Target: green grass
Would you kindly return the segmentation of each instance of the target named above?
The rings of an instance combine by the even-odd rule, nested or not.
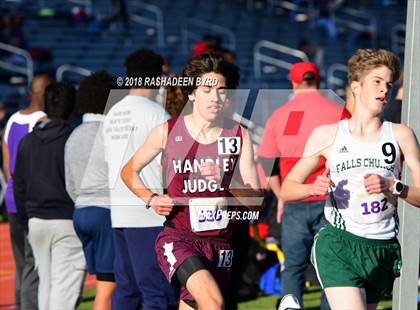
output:
[[[256,299],[251,301],[245,302],[239,304],[239,310],[274,310],[277,302],[278,296],[261,296]],[[308,289],[304,294],[304,304],[305,310],[315,310],[319,309],[320,305],[321,292],[321,288],[315,286]],[[392,301],[390,298],[380,302],[377,309],[380,310],[388,310],[392,309]]]
[[[260,295],[257,299],[240,303],[238,309],[241,310],[274,310],[277,302],[278,296],[268,296]],[[315,286],[310,288],[305,292],[304,297],[304,305],[306,310],[314,310],[319,309],[320,304],[321,288]],[[83,297],[83,301],[77,309],[80,310],[88,310],[92,309],[93,301],[95,294],[95,289],[90,289],[84,293]],[[377,309],[380,310],[388,310],[392,309],[392,301],[390,298],[380,302]]]
[[[96,291],[93,287],[92,289],[86,290],[83,294],[83,301],[79,306],[77,309],[78,310],[91,310],[93,305],[93,301],[95,296]]]

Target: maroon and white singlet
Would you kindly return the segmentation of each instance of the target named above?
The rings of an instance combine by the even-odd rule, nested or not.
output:
[[[233,258],[233,251],[230,245],[229,239],[232,233],[235,219],[227,219],[216,211],[236,210],[237,205],[229,206],[226,198],[234,199],[227,190],[238,162],[242,146],[242,134],[240,126],[232,122],[225,126],[218,139],[211,144],[200,144],[188,133],[183,116],[168,120],[168,134],[166,146],[163,152],[162,161],[164,168],[164,179],[166,183],[167,193],[175,201],[175,205],[167,219],[164,230],[158,236],[155,247],[159,264],[166,277],[170,282],[175,272],[183,263],[187,259],[192,256],[201,257],[223,292],[229,291],[231,280],[230,274]],[[204,161],[214,162],[221,168],[221,176],[225,175],[222,182],[207,180],[200,174],[199,166]],[[185,287],[181,287],[180,296],[182,300],[193,300],[192,296]]]
[[[229,238],[232,231],[233,220],[231,219],[226,228],[219,228],[225,225],[216,225],[222,221],[220,212],[215,212],[208,209],[198,210],[201,205],[200,200],[195,201],[194,198],[228,198],[233,199],[228,190],[229,184],[239,160],[242,144],[242,133],[239,125],[229,121],[228,128],[224,128],[217,140],[209,144],[201,144],[194,139],[187,130],[183,116],[168,120],[168,134],[166,146],[162,158],[167,194],[174,199],[176,204],[167,219],[178,231],[193,232],[198,236],[207,236]],[[214,163],[220,167],[223,178],[222,184],[214,180],[206,180],[200,173],[199,167],[201,163],[206,161]],[[198,227],[194,228],[193,218],[189,212],[194,212],[196,219],[203,230]],[[227,206],[227,210],[236,210],[236,206]],[[207,230],[212,227],[217,228]],[[212,221],[215,225],[211,225]]]

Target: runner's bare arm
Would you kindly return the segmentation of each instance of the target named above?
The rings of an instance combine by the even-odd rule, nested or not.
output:
[[[249,133],[245,128],[241,128],[243,137],[243,142],[241,155],[239,161],[240,174],[245,184],[250,186],[253,190],[260,190],[259,185],[256,168],[254,160],[254,154],[253,150],[252,143]]]
[[[254,161],[254,155],[253,150],[252,143],[251,139],[247,130],[241,127],[243,140],[242,149],[239,161],[239,169],[241,177],[245,186],[240,186],[231,184],[230,193],[242,203],[245,206],[251,209],[256,210],[260,210],[263,195],[262,191],[259,186],[258,181],[257,173]]]
[[[280,194],[281,198],[286,201],[291,201],[302,200],[315,195],[325,195],[331,182],[328,176],[328,170],[327,168],[323,175],[318,176],[313,184],[305,184],[306,180],[317,167],[322,156],[323,157],[328,158],[328,152],[330,147],[333,143],[337,127],[336,125],[323,125],[314,129],[305,146],[304,153],[302,157],[289,173],[282,184]]]
[[[400,196],[403,199],[414,206],[420,208],[420,159],[419,144],[417,139],[412,129],[404,125],[398,124],[393,124],[394,128],[394,132],[397,140],[400,146],[401,151],[412,179],[413,186],[406,186],[406,188]]]
[[[266,178],[268,181],[268,187],[270,188],[277,198],[277,199],[280,198],[280,194],[281,184],[280,177],[277,173],[277,175],[269,176]]]
[[[153,193],[144,184],[139,176],[139,172],[157,156],[162,150],[166,142],[167,128],[167,124],[166,122],[152,129],[144,144],[142,145],[124,166],[120,174],[121,178],[128,188],[136,195],[147,202]]]

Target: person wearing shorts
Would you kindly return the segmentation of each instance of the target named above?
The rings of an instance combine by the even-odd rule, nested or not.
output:
[[[292,65],[290,69],[290,78],[293,91],[293,97],[274,111],[267,121],[258,151],[259,161],[263,170],[266,181],[277,199],[277,225],[281,224],[281,247],[285,256],[284,269],[281,274],[282,290],[282,295],[294,294],[302,305],[305,286],[305,277],[310,259],[310,254],[313,240],[318,231],[326,224],[324,213],[325,196],[315,196],[302,200],[284,204],[279,194],[281,185],[288,173],[297,162],[302,155],[305,144],[313,129],[321,125],[331,124],[349,116],[348,111],[342,106],[326,98],[322,91],[318,90],[320,79],[319,71],[315,64],[308,62],[299,62]],[[320,161],[318,166],[305,182],[312,183],[325,168],[325,161]],[[325,294],[322,293],[320,309],[325,310],[329,309]],[[300,128],[295,133],[291,128]],[[319,111],[324,111],[318,115],[314,117]],[[296,116],[301,112],[301,117]]]
[[[375,309],[382,295],[392,292],[393,282],[400,275],[401,262],[400,246],[397,239],[398,227],[397,201],[398,197],[417,207],[420,207],[420,180],[419,147],[412,129],[404,125],[380,121],[380,115],[385,105],[393,82],[399,78],[400,67],[398,58],[389,51],[381,50],[362,49],[350,58],[348,80],[355,102],[352,117],[334,124],[317,127],[310,136],[305,148],[304,155],[285,179],[280,195],[288,202],[313,196],[329,194],[324,211],[329,224],[320,230],[315,239],[312,249],[311,259],[317,272],[318,278],[326,293],[331,309]],[[304,184],[305,180],[318,163],[321,158],[327,159],[326,170],[311,184]],[[415,185],[409,186],[400,181],[401,167],[404,159]]]
[[[113,80],[106,72],[102,71],[91,74],[80,82],[76,98],[79,112],[83,113],[83,122],[72,133],[66,143],[65,150],[65,173],[66,189],[75,204],[75,211],[73,215],[73,222],[76,233],[82,243],[89,273],[96,275],[96,294],[93,309],[103,310],[111,309],[111,298],[115,288],[114,271],[114,250],[110,211],[108,180],[108,169],[104,156],[104,145],[102,133],[103,115]]]
[[[233,253],[230,242],[235,220],[223,215],[227,211],[235,211],[239,203],[250,207],[250,197],[257,197],[258,202],[249,208],[259,209],[259,194],[256,172],[251,142],[248,132],[241,126],[225,119],[223,115],[223,107],[230,97],[229,89],[237,88],[239,77],[239,69],[234,65],[226,63],[221,56],[216,54],[202,54],[191,59],[184,69],[182,76],[187,78],[216,81],[217,83],[186,86],[182,89],[194,106],[191,114],[174,118],[154,128],[145,143],[125,165],[121,174],[122,179],[129,188],[159,214],[166,216],[165,228],[158,236],[155,247],[160,266],[168,280],[181,285],[180,300],[180,309],[222,309],[229,291]],[[167,194],[157,195],[150,189],[146,188],[137,175],[146,164],[161,152]],[[238,168],[238,176],[234,171]]]

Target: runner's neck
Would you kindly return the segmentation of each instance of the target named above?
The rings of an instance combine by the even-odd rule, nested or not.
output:
[[[353,137],[357,138],[358,140],[365,141],[371,141],[376,139],[380,134],[382,126],[382,123],[379,117],[369,118],[368,117],[362,118],[355,113],[348,121],[349,130]]]
[[[220,126],[218,122],[210,122],[206,121],[198,115],[191,114],[184,117],[185,124],[192,137],[196,140],[201,143],[205,143],[206,144],[215,141],[220,135],[223,129]]]

